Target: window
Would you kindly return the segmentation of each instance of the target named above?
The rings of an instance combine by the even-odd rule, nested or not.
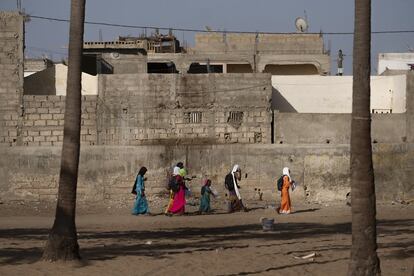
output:
[[[230,110],[229,115],[227,119],[227,122],[231,125],[236,128],[240,127],[241,124],[243,120],[243,115],[244,115],[242,111],[231,111]]]
[[[372,113],[377,113],[382,114],[386,113],[384,114],[392,113],[392,109],[372,109]]]
[[[187,123],[191,124],[196,123],[201,123],[202,121],[202,112],[196,111],[194,112],[188,112],[184,113],[184,122]]]

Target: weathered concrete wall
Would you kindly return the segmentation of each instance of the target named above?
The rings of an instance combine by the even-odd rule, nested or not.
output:
[[[101,75],[99,96],[83,96],[81,142],[92,145],[190,144],[240,143],[271,143],[271,124],[270,101],[271,91],[270,76],[265,74],[187,75],[139,74],[117,74],[115,75]],[[24,108],[19,134],[15,127],[3,133],[4,137],[0,144],[10,146],[15,145],[12,139],[20,138],[20,145],[31,146],[62,145],[63,132],[65,96],[33,96],[25,95],[22,102]]]
[[[207,143],[211,144],[222,143],[271,143],[271,124],[270,101],[271,94],[270,75],[262,74],[204,74],[200,75],[154,74],[123,74],[121,75],[102,75],[100,81],[98,109],[98,144],[113,145],[170,144]]]
[[[352,76],[272,76],[272,85],[274,89],[272,98],[277,99],[272,102],[272,108],[281,112],[318,113],[352,113]],[[392,110],[392,113],[404,113],[406,110],[406,75],[400,75],[396,76],[371,76],[371,109],[375,109],[380,113]]]
[[[325,75],[330,72],[330,59],[329,55],[323,54],[306,54],[302,53],[292,54],[281,54],[264,52],[254,53],[253,49],[249,52],[235,52],[231,51],[227,52],[191,52],[186,54],[178,53],[172,53],[148,54],[148,62],[173,62],[180,73],[184,74],[188,72],[189,68],[192,63],[200,63],[205,64],[209,60],[211,64],[222,64],[226,65],[235,64],[249,64],[253,72],[266,72],[265,69],[267,65],[280,65],[280,66],[295,65],[294,70],[288,67],[284,67],[273,74],[282,75],[289,75],[295,73],[298,75],[305,74],[303,73],[309,74],[308,68],[311,67],[314,74]],[[238,73],[237,71],[233,73]]]
[[[274,129],[275,143],[300,144],[350,144],[351,114],[327,114],[305,113],[275,113],[274,118]],[[406,119],[406,113],[402,114],[372,114],[372,141],[375,143],[402,143],[407,140]]]
[[[23,91],[23,41],[24,37],[23,28],[23,17],[17,13],[0,11],[0,98],[0,145],[6,143],[16,145],[21,143],[18,134],[21,130],[22,121],[21,118],[21,103]]]
[[[197,33],[195,36],[195,45],[194,50],[197,52],[248,52],[256,51],[263,52],[269,52],[281,54],[323,54],[323,40],[320,35],[310,34],[257,34],[237,34],[231,33],[227,34],[211,33]]]
[[[284,166],[291,167],[292,177],[300,184],[293,194],[293,203],[306,200],[323,202],[344,200],[349,189],[349,147],[342,145],[298,145],[294,146],[282,145],[236,145],[152,146],[121,147],[101,146],[82,146],[81,151],[78,191],[78,199],[80,204],[87,202],[105,202],[109,204],[119,201],[132,202],[131,188],[137,172],[142,165],[148,167],[147,195],[151,198],[154,194],[165,193],[166,174],[174,163],[180,160],[185,162],[189,169],[189,174],[198,177],[188,184],[195,193],[199,192],[202,177],[206,176],[212,179],[215,188],[224,196],[224,177],[236,163],[241,165],[243,175],[241,192],[244,198],[257,198],[257,190],[260,189],[264,194],[264,200],[274,201],[279,198],[275,184]],[[0,152],[0,197],[1,201],[16,200],[52,200],[56,198],[60,157],[60,149],[56,147],[1,147]],[[407,154],[407,144],[375,144],[373,153],[377,195],[378,201],[385,201],[406,199],[413,189],[413,182],[405,183],[406,162],[410,159]]]
[[[140,54],[122,54],[115,52],[111,53],[106,53],[102,54],[102,58],[112,66],[113,66],[113,74],[130,74],[143,73],[147,73],[147,56]]]

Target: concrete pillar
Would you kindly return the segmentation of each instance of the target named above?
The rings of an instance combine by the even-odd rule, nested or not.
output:
[[[406,110],[407,130],[407,142],[410,143],[414,143],[414,71],[410,71],[407,73],[406,94]]]
[[[2,45],[0,48],[0,73],[1,77],[0,86],[0,145],[6,145],[10,146],[23,144],[21,134],[22,130],[23,110],[23,70],[24,27],[23,16],[16,12],[10,12],[0,11],[0,38]]]
[[[407,73],[406,96],[406,120],[407,142],[407,153],[406,172],[406,176],[404,186],[405,200],[414,199],[414,71],[410,71]]]

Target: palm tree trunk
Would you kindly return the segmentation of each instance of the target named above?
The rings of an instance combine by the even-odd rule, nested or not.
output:
[[[43,259],[51,261],[62,260],[75,260],[80,258],[75,220],[76,206],[76,195],[78,171],[80,148],[81,106],[81,66],[84,26],[85,0],[71,0],[71,10],[69,44],[68,73],[67,80],[67,91],[65,107],[65,111],[64,134],[62,152],[57,205],[54,223],[49,235],[43,255]]]
[[[351,258],[348,270],[348,275],[380,275],[380,270],[379,260],[376,251],[377,247],[376,238],[376,201],[374,175],[372,159],[371,134],[370,91],[370,70],[371,16],[371,0],[355,0],[355,21],[353,59],[353,97],[351,131],[351,162],[350,166],[351,172],[352,212],[352,237]]]

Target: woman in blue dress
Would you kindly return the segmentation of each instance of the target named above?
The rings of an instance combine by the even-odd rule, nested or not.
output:
[[[215,196],[211,189],[211,181],[210,179],[206,179],[202,188],[201,189],[201,194],[199,212],[200,214],[205,213],[210,213],[212,210],[210,204],[210,195],[211,195]]]
[[[136,198],[132,212],[133,215],[145,214],[149,213],[149,210],[147,200],[145,196],[144,176],[147,170],[147,168],[143,167],[141,167],[136,178],[136,180],[133,189],[132,193],[136,194]]]

